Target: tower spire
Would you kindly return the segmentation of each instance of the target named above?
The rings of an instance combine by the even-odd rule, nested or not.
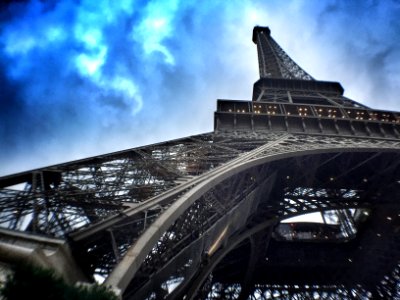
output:
[[[214,131],[20,173],[0,178],[0,275],[15,263],[23,261],[52,268],[71,282],[97,279],[104,280],[103,286],[110,287],[120,295],[122,300],[145,299],[275,299],[280,298],[313,299],[399,299],[400,271],[400,200],[395,195],[400,195],[400,113],[369,108],[343,96],[343,89],[338,82],[314,80],[290,59],[271,37],[268,27],[256,27],[252,37],[259,50],[261,78],[254,84],[253,100],[218,100],[214,121]]]
[[[268,27],[262,27],[256,26],[253,30],[253,42],[257,44],[258,55],[260,75],[260,78],[272,78],[291,79],[310,80],[314,80],[311,76],[295,63],[275,41],[270,35],[271,31]]]

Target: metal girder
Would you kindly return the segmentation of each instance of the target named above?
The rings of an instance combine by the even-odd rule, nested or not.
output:
[[[333,275],[336,280],[331,281],[327,284],[320,283],[316,281],[303,284],[301,282],[293,283],[286,280],[282,283],[254,283],[248,296],[256,299],[260,299],[260,290],[266,299],[274,299],[270,291],[275,291],[277,300],[285,296],[288,300],[296,294],[299,298],[297,299],[309,299],[310,295],[309,293],[326,297],[326,299],[339,299],[340,295],[344,296],[351,295],[356,299],[363,297],[369,299],[374,295],[379,298],[386,298],[399,294],[396,290],[395,286],[398,281],[398,267],[396,267],[396,259],[399,259],[399,238],[390,235],[385,238],[381,236],[376,237],[376,232],[371,235],[367,234],[364,238],[365,241],[360,248],[357,253],[353,253],[351,258],[344,257],[349,267],[354,263],[354,268],[362,268],[357,271],[351,268],[346,273]],[[198,299],[226,299],[217,292],[223,290],[223,286],[228,286],[232,285],[239,288],[239,292],[245,288],[240,281],[213,281],[212,275],[210,283],[206,278],[216,266],[237,244],[235,244],[231,247],[222,249],[222,252],[214,258],[219,260],[213,264],[202,277],[200,281],[206,283],[205,290],[205,294],[196,294],[201,283],[197,282],[192,282],[196,287],[191,289],[188,293],[191,298]],[[272,269],[265,265],[259,265],[258,268],[266,273],[271,273],[277,275],[275,272],[283,273],[284,264],[283,260],[302,253],[300,246],[293,245],[292,252],[285,252],[285,247],[280,247],[275,250],[282,254],[279,258],[270,257],[270,260],[276,262],[280,269]],[[312,251],[308,261],[303,262],[302,266],[318,265],[318,246],[308,247],[308,252]],[[333,261],[333,265],[336,270],[341,267],[335,262],[337,254],[348,255],[338,246],[328,246],[328,249],[337,249],[336,253],[330,253],[328,259]],[[383,272],[381,269],[383,256],[386,259],[394,260],[389,268],[389,273],[393,270],[392,274],[386,276],[388,267]],[[382,279],[382,283],[376,287],[376,281],[369,283],[362,280],[366,277],[370,277],[372,275],[379,279]],[[349,285],[338,280],[339,276],[342,281],[348,277],[355,281],[355,284]],[[392,241],[390,245],[384,246],[387,248],[386,253],[379,248],[382,243],[386,244],[388,241]],[[394,234],[396,225],[392,224],[391,229],[386,231]],[[374,234],[376,239],[380,239],[379,243],[372,242]],[[383,219],[375,219],[374,223],[382,223]],[[248,237],[245,234],[239,238],[242,241]],[[319,273],[317,276],[323,277],[328,274]],[[356,262],[360,257],[367,261]],[[369,252],[368,256],[362,255],[363,251]],[[373,247],[367,250],[368,245]],[[304,279],[308,274],[303,274]],[[397,240],[397,244],[392,243]],[[377,269],[379,274],[375,274]],[[296,258],[294,263],[297,264]],[[248,231],[252,231],[249,227]],[[226,276],[230,276],[225,272]]]
[[[213,169],[239,155],[264,143],[264,139],[245,139],[238,137],[223,138],[210,133],[105,155],[0,178],[0,186],[7,187],[0,190],[0,226],[11,229],[24,231],[54,237],[71,238],[79,258],[81,253],[93,257],[81,263],[90,277],[95,272],[107,276],[116,262],[116,257],[122,257],[127,249],[150,223],[177,198],[197,182],[196,176]],[[145,158],[137,153],[145,153]],[[91,264],[96,267],[84,267]],[[161,195],[154,200],[155,195]]]
[[[257,43],[261,78],[254,84],[253,101],[218,100],[214,132],[160,143],[26,172],[0,178],[0,227],[23,232],[35,238],[40,235],[69,241],[75,259],[87,277],[100,276],[126,299],[198,299],[306,299],[312,297],[321,299],[399,297],[400,227],[400,205],[396,197],[400,192],[400,115],[396,112],[373,110],[343,96],[343,88],[339,83],[316,81],[293,61],[272,38],[267,27],[255,27],[252,40]],[[291,217],[318,212],[323,220],[321,224],[292,223]]]
[[[239,157],[229,162],[217,169],[207,174],[207,177],[193,188],[176,200],[165,212],[162,217],[157,219],[151,226],[140,238],[134,246],[130,249],[125,257],[126,259],[117,266],[111,275],[107,278],[107,284],[114,285],[124,290],[132,278],[126,277],[131,275],[136,272],[139,266],[138,264],[133,265],[132,262],[138,259],[143,261],[147,255],[151,250],[156,242],[170,225],[179,217],[181,213],[191,205],[199,197],[206,191],[225,179],[232,176],[231,171],[234,166],[240,165],[240,163],[258,154],[266,147],[274,146],[287,137],[284,133],[281,138],[271,142],[252,151],[243,154]],[[145,247],[149,250],[139,249],[142,247]]]
[[[374,151],[378,152],[397,151],[400,142],[393,140],[379,140],[364,138],[352,138],[283,134],[276,133],[263,137],[245,137],[225,134],[222,139],[204,135],[199,139],[196,137],[140,149],[139,151],[129,151],[129,156],[124,159],[122,154],[112,156],[90,161],[99,163],[86,166],[82,163],[61,166],[33,172],[31,183],[26,191],[19,191],[7,189],[2,189],[3,223],[15,229],[23,223],[27,215],[36,210],[41,211],[39,224],[45,220],[51,220],[54,232],[67,233],[72,239],[77,256],[82,258],[82,266],[89,264],[93,266],[85,269],[88,275],[97,274],[107,277],[115,266],[132,266],[126,263],[126,258],[134,258],[136,271],[140,268],[145,258],[169,226],[164,220],[166,213],[172,218],[170,224],[174,223],[184,209],[190,207],[190,202],[203,195],[209,206],[221,214],[227,209],[213,191],[217,184],[246,170],[274,161],[292,157],[298,168],[303,168],[305,172],[296,175],[301,182],[303,176],[309,180],[308,186],[313,184],[317,186],[325,182],[309,181],[318,171],[317,164],[307,168],[308,160],[305,155],[336,152],[333,157],[318,158],[320,166],[328,167],[331,161],[347,152],[356,151]],[[228,163],[214,167],[202,175],[198,175],[174,186],[174,181],[170,181],[170,186],[167,191],[151,198],[142,197],[140,202],[132,204],[129,192],[138,185],[152,185],[150,173],[133,171],[132,167],[144,158],[134,153],[142,151],[146,152],[146,160],[154,159],[155,163],[144,162],[140,166],[141,170],[159,171],[158,164],[170,161],[164,159],[170,150],[179,162],[179,153],[191,153],[196,143],[203,154],[206,148],[211,156],[218,157],[219,153],[223,154],[223,161],[235,156],[240,151],[246,152]],[[326,209],[325,206],[336,207],[330,199],[315,200],[308,204],[307,211]],[[232,185],[227,187],[223,197],[234,197],[233,186],[241,186],[247,182],[240,175]],[[291,210],[290,215],[304,213],[287,201],[286,208]],[[37,220],[26,226],[27,230],[37,230]],[[294,199],[298,207],[306,205],[306,194],[301,203]],[[46,173],[51,171],[61,175],[61,180]],[[184,155],[180,162],[187,165],[189,161]],[[264,143],[264,145],[249,152],[248,150]],[[146,244],[147,250],[136,250]],[[342,174],[349,169],[344,164]],[[129,255],[133,251],[142,257]],[[107,283],[111,282],[115,276],[111,275]],[[172,172],[162,173],[163,178]],[[295,184],[294,175],[291,179],[291,184]],[[129,285],[130,279],[127,279],[125,285]],[[8,211],[16,213],[6,215]],[[205,222],[213,224],[211,219]],[[225,155],[231,151],[232,156]],[[21,206],[16,208],[15,203]],[[129,187],[125,188],[128,181]]]
[[[242,286],[238,300],[246,300],[253,286],[253,275],[255,270],[257,266],[258,261],[263,259],[264,254],[269,245],[269,242],[272,236],[272,225],[267,229],[269,230],[259,232],[250,237],[250,241],[251,249],[250,257],[246,272],[245,278]]]
[[[43,220],[46,224],[41,224],[41,233],[59,237],[93,223],[97,223],[108,217],[122,212],[126,207],[130,207],[179,184],[177,179],[181,178],[184,182],[192,172],[199,174],[215,167],[220,164],[257,145],[257,140],[249,143],[238,143],[237,139],[225,142],[211,134],[199,135],[193,139],[189,138],[111,154],[42,169],[6,177],[0,179],[0,185],[7,188],[0,190],[0,201],[3,212],[0,217],[0,222],[5,227],[14,226],[14,229],[25,230],[16,227],[22,217],[25,223],[30,214],[34,212],[33,205],[47,215],[51,215],[55,218],[62,218],[63,213],[70,211],[79,219],[80,225],[56,222],[53,224]],[[15,184],[26,185],[23,190],[13,188]],[[146,152],[145,160],[136,152]],[[9,218],[14,225],[8,223]],[[6,214],[9,208],[11,214]],[[18,214],[12,213],[15,209]],[[16,208],[17,203],[21,208]]]
[[[313,78],[308,74],[289,57],[285,52],[273,39],[268,31],[261,28],[259,31],[256,27],[254,34],[257,36],[253,40],[257,43],[259,61],[260,75],[261,78],[269,77],[274,78],[296,79],[309,80],[313,80]]]
[[[234,171],[234,168],[230,170],[227,170],[231,176],[235,173],[239,172],[240,168],[246,169],[257,165],[261,165],[269,160],[263,160],[265,157],[262,159],[258,157],[265,153],[270,152],[265,150],[266,148],[263,149],[257,149],[259,154],[255,155],[254,153],[250,155],[251,159],[246,162],[241,164],[237,162],[234,163],[235,167],[239,169],[239,170]],[[304,151],[306,152],[301,153],[293,151],[294,155],[293,156],[309,154],[316,153],[320,153],[339,152],[348,150],[344,146],[345,144],[339,142],[340,148],[336,148],[338,145],[335,143],[332,144],[332,149],[327,149],[329,143],[322,143],[322,148],[317,151],[312,145],[310,152]],[[187,200],[186,196],[189,194],[194,193],[193,189],[204,189],[205,184],[212,181],[213,183],[217,184],[225,178],[230,178],[224,176],[219,180],[217,175],[217,177],[211,177],[210,180],[195,186],[194,188],[176,202],[174,204],[182,203],[182,201]],[[311,209],[320,210],[321,208],[326,209],[331,208],[350,207],[355,204],[350,201],[343,202],[337,206],[333,205],[335,203],[328,201],[322,205],[324,206],[318,206],[309,209],[311,212]],[[285,149],[287,149],[288,143],[290,141],[295,142],[291,139],[294,137],[290,136],[285,138],[287,139],[283,139],[279,142],[282,143]],[[371,144],[369,144],[367,148],[371,151],[385,151],[382,147],[382,143],[379,143],[379,148],[376,146],[375,150],[371,150]],[[275,153],[271,154],[271,156],[276,156],[276,158],[281,159],[280,155],[275,152],[276,151],[276,147],[280,143],[275,143],[273,148]],[[354,143],[352,146],[348,145],[350,151],[364,151],[367,150],[362,148],[354,149]],[[158,219],[159,222],[158,229],[161,224],[166,225],[165,219]],[[171,212],[173,211],[175,213],[182,210],[171,206]],[[149,236],[143,235],[141,238],[148,241]],[[136,250],[135,254],[136,253],[146,253],[146,251]],[[284,157],[291,157],[290,153],[284,153]],[[115,278],[112,274],[107,282],[107,283],[111,283],[110,279]],[[205,194],[205,190],[201,190],[203,191],[197,195]],[[339,140],[335,139],[333,140],[336,142]],[[315,200],[312,205],[316,206],[315,205]],[[132,274],[132,269],[130,269],[130,273]],[[257,160],[257,164],[253,163]],[[156,232],[152,231],[152,235]],[[398,151],[393,149],[392,151]],[[211,186],[207,187],[211,189]],[[126,257],[132,257],[131,255]],[[128,266],[125,263],[124,266]],[[303,210],[300,212],[304,212]],[[387,151],[390,149],[385,150]],[[179,214],[175,215],[178,216]],[[135,247],[131,248],[134,249]],[[246,167],[243,166],[246,165]],[[290,213],[293,214],[293,212]],[[137,257],[134,258],[137,259]]]

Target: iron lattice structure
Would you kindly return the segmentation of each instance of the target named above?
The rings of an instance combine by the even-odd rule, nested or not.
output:
[[[17,174],[0,178],[0,226],[1,248],[17,236],[32,240],[49,239],[67,244],[73,260],[89,281],[97,277],[121,292],[124,299],[400,299],[400,132],[400,113],[371,109],[343,96],[343,89],[339,83],[316,81],[297,65],[271,37],[268,27],[255,27],[252,40],[257,44],[261,78],[255,83],[252,101],[218,100],[214,132],[132,149]],[[300,220],[293,217],[307,216]]]

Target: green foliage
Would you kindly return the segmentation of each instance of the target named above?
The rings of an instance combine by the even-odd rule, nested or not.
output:
[[[47,300],[51,300],[55,299],[60,300],[117,300],[118,298],[113,293],[113,292],[102,286],[97,285],[93,285],[89,287],[77,287],[66,284],[63,279],[55,275],[53,271],[25,264],[20,264],[15,266],[12,274],[8,276],[4,285],[0,290],[0,294],[6,300],[36,299]]]

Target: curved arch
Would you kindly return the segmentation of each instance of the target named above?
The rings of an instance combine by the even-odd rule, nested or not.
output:
[[[328,153],[341,152],[399,152],[400,150],[393,145],[382,147],[382,145],[368,145],[361,147],[351,147],[358,144],[348,146],[348,147],[333,145],[322,145],[318,149],[314,143],[311,149],[299,150],[295,149],[286,152],[267,154],[263,154],[262,147],[255,149],[259,151],[248,158],[233,165],[228,165],[228,167],[216,170],[208,175],[211,176],[195,186],[172,204],[146,231],[130,249],[108,278],[106,284],[124,291],[148,254],[163,234],[183,212],[206,192],[228,178],[253,167],[279,160],[307,155]]]
[[[191,286],[188,292],[187,291],[188,300],[192,300],[196,297],[198,290],[202,285],[206,279],[215,268],[219,264],[223,258],[233,250],[246,239],[250,239],[254,235],[268,228],[277,224],[284,219],[290,217],[295,216],[301,213],[297,213],[287,216],[282,216],[267,220],[257,225],[243,233],[235,237],[227,243],[228,246],[224,247],[218,252],[214,255],[212,259],[204,270],[197,276],[195,280],[190,282]],[[313,210],[307,211],[307,213],[315,211],[327,211],[333,209],[329,207],[322,210]],[[167,299],[174,299],[175,294]],[[352,208],[354,207],[349,207],[343,206],[343,208]],[[340,208],[334,208],[337,209],[342,209]],[[181,289],[184,290],[184,287]]]
[[[226,247],[220,248],[218,252],[214,255],[207,265],[207,266],[202,269],[190,283],[190,287],[186,286],[179,290],[179,293],[173,293],[168,299],[175,299],[174,296],[185,296],[185,298],[190,300],[197,299],[198,294],[199,290],[202,286],[208,277],[214,270],[221,261],[232,251],[239,246],[244,240],[249,239],[256,234],[273,226],[283,219],[281,216],[280,218],[270,219],[263,222],[251,228],[239,235],[230,240]],[[392,262],[395,266],[394,272],[398,272],[398,268],[400,267],[400,263],[397,259]],[[398,226],[392,225],[394,230],[393,231],[396,236],[398,231]],[[374,231],[374,235],[381,237],[381,233]],[[238,299],[242,299],[242,295],[241,293]],[[400,238],[397,238],[397,243],[400,242]],[[373,288],[367,284],[366,287]],[[380,288],[378,285],[373,287]],[[326,208],[325,210],[330,210],[330,208]],[[389,280],[386,277],[385,275],[385,280]],[[369,290],[370,292],[374,292],[373,290]],[[397,253],[399,253],[398,248],[397,249]],[[243,296],[249,296],[248,294]],[[397,258],[399,257],[397,254]],[[389,294],[385,294],[388,296]]]

